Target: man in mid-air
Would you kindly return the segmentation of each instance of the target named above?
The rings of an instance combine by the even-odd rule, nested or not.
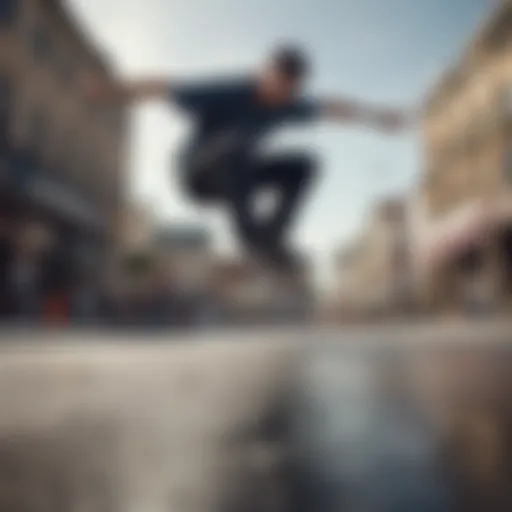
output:
[[[287,124],[306,123],[321,119],[366,125],[385,132],[392,132],[405,128],[408,123],[408,114],[402,110],[374,107],[344,98],[321,101],[304,98],[299,94],[309,71],[308,61],[300,49],[287,45],[274,51],[263,68],[252,76],[186,83],[166,78],[144,79],[114,87],[96,78],[90,80],[87,87],[90,97],[100,101],[122,101],[131,102],[154,99],[168,99],[182,109],[195,123],[192,135],[182,154],[180,167],[183,184],[190,195],[201,203],[212,202],[225,206],[231,213],[238,236],[250,251],[280,271],[295,268],[296,258],[288,244],[287,235],[300,203],[313,181],[316,169],[313,159],[308,154],[287,152],[280,155],[263,155],[258,145],[270,131]],[[279,202],[270,215],[262,216],[255,211],[254,198],[261,189],[275,189]]]

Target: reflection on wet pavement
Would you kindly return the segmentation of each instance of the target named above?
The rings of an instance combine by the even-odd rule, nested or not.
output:
[[[510,349],[495,343],[470,348],[467,344],[361,344],[336,339],[331,343],[297,343],[296,333],[290,343],[275,338],[202,343],[126,345],[79,343],[71,345],[18,348],[3,347],[0,362],[0,512],[424,512],[507,512],[511,510],[512,442],[512,380]]]
[[[303,495],[304,510],[347,510],[353,512],[450,511],[499,511],[512,510],[509,492],[510,476],[510,408],[506,400],[510,358],[507,350],[446,349],[358,350],[337,345],[317,351],[311,364],[304,372],[300,406],[297,412],[296,446],[300,446],[300,457],[303,469],[301,482],[306,488]]]

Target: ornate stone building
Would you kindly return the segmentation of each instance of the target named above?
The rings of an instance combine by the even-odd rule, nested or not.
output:
[[[113,70],[71,13],[65,0],[9,0],[0,2],[0,83],[1,195],[12,202],[18,215],[18,223],[37,221],[45,226],[57,243],[73,257],[97,261],[104,256],[104,250],[113,239],[113,232],[123,197],[123,155],[125,116],[122,107],[103,108],[90,104],[83,94],[83,77],[89,73],[100,73],[115,81]]]
[[[490,306],[510,301],[512,286],[512,1],[502,1],[482,24],[467,45],[462,55],[442,76],[430,93],[424,106],[423,124],[426,164],[420,194],[425,201],[426,223],[421,237],[419,254],[423,298],[426,304],[435,310],[458,309],[461,305],[476,304]]]

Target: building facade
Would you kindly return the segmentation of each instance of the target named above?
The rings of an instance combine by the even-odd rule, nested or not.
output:
[[[131,201],[126,201],[121,211],[117,234],[118,236],[117,242],[119,247],[119,252],[122,254],[143,250],[150,250],[154,239],[154,231],[156,227],[156,220],[151,209],[148,205]]]
[[[205,296],[209,290],[212,268],[212,241],[209,231],[201,226],[169,224],[158,229],[155,232],[153,245],[161,272],[172,290],[181,297],[189,296],[194,299]]]
[[[421,186],[420,194],[425,201],[425,220],[417,251],[422,283],[422,295],[426,306],[435,310],[451,309],[475,302],[495,303],[510,300],[512,287],[512,275],[510,271],[512,256],[512,1],[501,1],[477,31],[456,63],[446,71],[428,96],[424,109],[423,126],[426,166]]]
[[[98,268],[106,256],[123,197],[123,179],[122,175],[125,114],[120,106],[105,109],[89,103],[83,92],[84,77],[95,72],[115,81],[113,71],[74,18],[64,0],[9,0],[0,2],[0,144],[1,148],[0,175],[2,201],[9,201],[18,232],[23,232],[23,225],[36,222],[49,233],[54,249],[66,254],[61,259],[71,262],[75,274],[81,267]]]
[[[212,285],[212,295],[227,321],[238,323],[267,323],[306,322],[311,320],[314,312],[315,299],[311,284],[309,281],[311,270],[309,261],[304,261],[303,268],[296,282],[278,278],[275,274],[249,258],[217,258],[213,266]]]
[[[390,198],[379,202],[372,212],[357,239],[342,249],[337,260],[337,273],[338,291],[336,299],[340,315],[348,318],[360,316],[385,315],[399,312],[409,305],[411,299],[410,295],[412,271],[409,234],[406,203],[402,199]]]

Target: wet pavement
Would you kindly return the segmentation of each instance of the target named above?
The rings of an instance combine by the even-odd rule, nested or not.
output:
[[[344,330],[334,329],[277,329],[180,335],[104,334],[92,331],[76,334],[19,332],[2,346],[0,361],[0,510],[8,512],[113,511],[143,512],[191,511],[310,511],[391,512],[512,510],[510,491],[512,474],[511,330],[506,324],[472,325],[460,323],[441,326],[403,326]]]

